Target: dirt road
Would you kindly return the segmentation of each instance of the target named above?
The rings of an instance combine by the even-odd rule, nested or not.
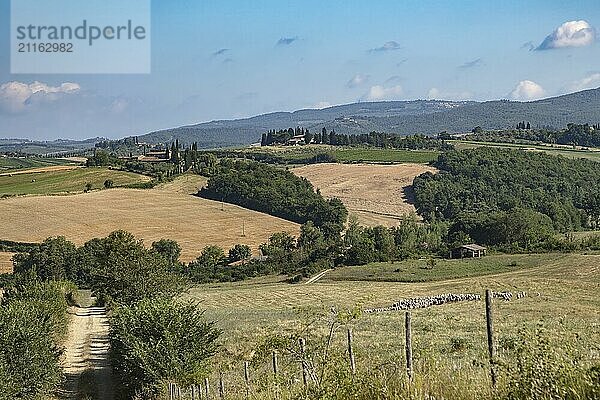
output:
[[[114,389],[112,372],[108,356],[109,351],[108,324],[105,309],[100,307],[90,307],[88,308],[73,308],[74,313],[65,347],[63,366],[66,377],[66,382],[62,399],[76,400],[83,399],[114,400]]]

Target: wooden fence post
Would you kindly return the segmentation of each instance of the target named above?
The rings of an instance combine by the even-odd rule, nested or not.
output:
[[[193,385],[191,387],[191,398],[192,400],[196,400],[196,387],[197,386]]]
[[[169,400],[174,400],[173,385],[172,383],[168,383]]]
[[[225,389],[223,377],[223,373],[221,371],[219,374],[219,394],[221,399],[224,399],[225,397]]]
[[[249,363],[250,362],[246,361],[244,363],[244,376],[246,388],[246,398],[248,398],[250,394],[250,386],[249,367]]]
[[[487,289],[485,295],[486,311],[487,338],[490,361],[490,371],[492,384],[493,388],[496,388],[497,381],[495,365],[496,353],[496,345],[494,335],[492,299],[493,299],[493,292],[489,289]]]
[[[307,373],[307,367],[305,359],[305,350],[306,348],[305,343],[305,339],[300,337],[299,341],[301,357],[302,367],[302,373],[303,383],[306,390],[308,384]]]
[[[274,350],[272,354],[272,364],[275,383],[275,398],[279,400],[279,394],[278,373],[278,356],[276,351]]]
[[[352,329],[348,327],[347,332],[348,350],[349,356],[350,366],[352,374],[354,375],[356,371],[355,361],[352,344],[353,339],[352,334]]]
[[[407,374],[410,381],[413,377],[413,371],[412,348],[412,343],[411,312],[407,311],[405,314],[405,340],[406,362],[406,366]]]
[[[274,351],[272,353],[272,365],[274,377],[277,378],[278,372],[278,358],[277,353],[278,352]]]
[[[210,393],[209,380],[207,376],[204,381],[204,385],[205,397],[207,400],[210,399]]]

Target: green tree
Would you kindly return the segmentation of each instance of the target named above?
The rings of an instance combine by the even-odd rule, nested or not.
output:
[[[168,239],[159,239],[161,240],[152,243],[152,249],[157,253],[164,257],[171,265],[175,265],[179,262],[179,258],[181,254],[181,247],[176,241]]]
[[[94,242],[93,251],[88,254],[88,259],[92,289],[100,298],[113,300],[120,304],[132,304],[144,298],[169,297],[179,293],[184,284],[183,279],[173,271],[169,263],[163,256],[145,248],[142,241],[137,239],[130,233],[123,231],[117,231],[112,233],[107,237]]]
[[[249,246],[240,244],[236,244],[234,247],[229,250],[228,255],[228,259],[229,263],[243,260],[247,260],[251,258],[252,254],[251,250]]]
[[[129,399],[134,395],[146,398],[154,398],[160,390],[160,384],[167,380],[176,382],[183,386],[203,383],[203,379],[209,370],[209,360],[218,350],[217,340],[221,333],[213,323],[205,320],[203,311],[195,303],[185,303],[164,299],[146,299],[134,305],[117,308],[110,318],[110,339],[112,356],[115,361],[115,371]]]
[[[24,253],[18,254],[14,257],[15,271],[16,274],[24,275],[34,277],[43,281],[60,280],[71,280],[76,281],[78,273],[76,261],[77,249],[75,245],[61,236],[48,238],[38,247],[33,249],[29,254]]]

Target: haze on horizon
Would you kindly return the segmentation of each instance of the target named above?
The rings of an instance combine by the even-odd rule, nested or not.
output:
[[[532,0],[527,2],[511,0],[503,2],[462,0],[450,2],[424,1],[331,1],[326,3],[314,1],[202,2],[188,0],[175,2],[152,1],[152,74],[141,75],[19,75],[10,73],[9,45],[10,0],[0,0],[0,130],[0,137],[25,137],[36,139],[107,137],[114,138],[211,120],[239,118],[276,111],[289,111],[362,101],[429,99],[464,100],[490,100],[503,98],[526,101],[568,93],[600,86],[600,48],[599,44],[600,10],[596,0],[569,2]]]

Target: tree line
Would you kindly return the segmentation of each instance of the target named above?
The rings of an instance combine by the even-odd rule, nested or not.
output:
[[[517,140],[528,142],[539,142],[553,144],[570,145],[588,147],[600,147],[600,124],[588,125],[590,124],[568,124],[566,128],[561,130],[541,129],[531,129],[528,123],[525,127],[524,122],[519,124],[516,130],[485,131],[475,132],[467,136],[467,139],[472,140],[494,142],[509,142]]]
[[[301,224],[311,221],[318,227],[324,230],[327,236],[334,236],[340,233],[343,229],[348,213],[345,207],[339,199],[326,200],[316,191],[308,180],[297,176],[288,171],[264,164],[250,161],[223,159],[214,173],[209,179],[206,187],[202,188],[198,194],[203,197],[235,204],[257,211],[263,212]]]
[[[442,153],[433,165],[440,170],[438,174],[426,173],[414,179],[415,200],[418,212],[428,221],[447,221],[451,223],[450,234],[460,235],[488,244],[503,244],[518,243],[523,247],[529,247],[547,240],[557,232],[567,232],[588,229],[597,229],[600,225],[600,189],[597,184],[600,178],[600,164],[587,160],[577,160],[540,153],[482,147],[475,149]]]
[[[334,130],[328,131],[325,127],[319,132],[313,134],[307,129],[298,127],[279,130],[270,130],[261,137],[261,146],[280,145],[288,144],[294,137],[303,138],[302,144],[324,144],[336,146],[354,146],[361,145],[382,148],[420,150],[436,150],[443,151],[453,149],[452,145],[440,139],[423,135],[412,135],[406,136],[395,134],[376,132],[371,132],[367,134],[338,134]]]

